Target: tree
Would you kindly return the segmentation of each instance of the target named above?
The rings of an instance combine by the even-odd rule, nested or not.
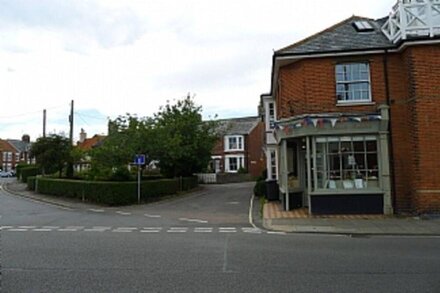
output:
[[[149,153],[151,130],[153,126],[151,118],[140,118],[127,114],[124,116],[120,116],[116,119],[109,122],[110,126],[110,132],[108,136],[103,142],[101,146],[92,150],[91,154],[92,158],[92,172],[101,178],[106,179],[125,180],[129,179],[129,173],[127,167],[130,162],[132,162],[135,154],[145,154]]]
[[[69,139],[62,136],[53,134],[47,137],[38,138],[36,142],[32,144],[30,151],[32,157],[35,157],[37,163],[42,169],[42,174],[49,174],[54,173],[58,171],[61,178],[62,172],[67,163],[71,161],[71,157],[70,153],[72,149],[72,146]]]
[[[202,107],[196,105],[192,98],[189,96],[184,99],[178,101],[174,104],[167,103],[167,105],[161,108],[159,112],[155,114],[154,121],[155,126],[153,130],[154,136],[153,147],[151,155],[159,161],[159,165],[162,173],[168,177],[185,176],[189,176],[206,168],[211,158],[211,152],[218,137],[215,132],[216,122],[213,121],[203,122],[201,114]]]

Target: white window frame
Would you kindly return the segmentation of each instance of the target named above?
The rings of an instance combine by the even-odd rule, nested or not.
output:
[[[244,151],[244,136],[242,135],[228,135],[230,136],[225,136],[224,143],[224,147],[225,151]],[[230,148],[230,141],[231,139],[235,139],[236,141],[236,148]]]
[[[371,79],[371,75],[370,64],[367,62],[351,62],[347,63],[340,63],[336,64],[335,69],[335,82],[336,86],[335,91],[336,92],[337,104],[357,104],[370,103],[372,102]],[[360,84],[364,84],[368,84],[368,98],[360,99],[354,99],[354,96],[350,99],[345,99],[345,94],[344,95],[344,99],[340,99],[339,96],[338,86],[341,85],[347,86],[350,88],[351,85]],[[368,75],[367,79],[353,79],[353,76],[347,77],[343,80],[338,80],[338,68],[341,66],[352,66],[361,65],[361,64],[367,66]],[[357,91],[353,89],[349,91],[344,91],[344,93],[348,93],[352,96],[355,92],[359,93],[366,92],[364,91]],[[353,75],[352,70],[350,68],[351,75]],[[361,74],[359,71],[358,73],[360,76]]]
[[[225,172],[228,173],[237,173],[240,168],[245,168],[244,155],[229,155],[225,156]],[[232,170],[231,169],[230,161],[231,159],[235,159],[237,160],[237,164],[236,169]]]

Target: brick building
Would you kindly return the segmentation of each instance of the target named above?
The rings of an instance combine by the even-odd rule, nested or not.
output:
[[[337,213],[382,213],[386,214],[408,212],[423,213],[440,212],[440,1],[424,0],[399,0],[388,17],[376,20],[354,16],[306,39],[275,52],[273,56],[273,68],[271,92],[262,96],[262,104],[265,108],[266,132],[266,154],[269,179],[277,180],[281,199],[287,208],[298,207],[308,207],[310,213],[318,214]]]
[[[237,173],[241,169],[249,173],[255,177],[260,176],[265,167],[264,155],[262,150],[263,146],[263,134],[264,126],[260,117],[244,117],[220,120],[219,130],[222,135],[220,139],[215,146],[212,152],[212,160],[210,164],[211,171],[218,173]]]
[[[31,163],[31,159],[29,155],[30,145],[31,147],[30,138],[28,135],[23,135],[22,140],[14,139],[8,139],[4,140],[0,139],[0,168],[4,171],[11,171],[15,170],[17,164],[22,163]]]

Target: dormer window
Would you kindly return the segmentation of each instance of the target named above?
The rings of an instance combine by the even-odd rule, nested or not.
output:
[[[336,90],[337,102],[342,104],[345,103],[356,103],[371,102],[370,72],[368,63],[347,63],[343,64],[337,64],[335,72],[336,76]]]
[[[232,136],[225,136],[225,151],[243,151],[244,149],[243,136],[239,135],[234,135]]]

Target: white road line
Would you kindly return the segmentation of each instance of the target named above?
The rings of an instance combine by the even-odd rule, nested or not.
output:
[[[18,228],[13,228],[15,229],[9,229],[6,231],[15,232],[25,232],[29,230],[27,229],[20,228],[22,229]]]
[[[106,211],[102,209],[89,209],[89,211],[98,213],[102,213]]]
[[[161,230],[157,230],[150,229],[146,230],[141,230],[138,232],[145,233],[157,233],[161,232]]]
[[[104,226],[100,227],[102,226],[96,226],[91,228],[85,229],[84,230],[84,231],[89,232],[103,232],[107,231],[111,229],[111,227]]]
[[[117,214],[127,216],[132,214],[130,212],[116,211]]]
[[[19,229],[32,229],[36,228],[36,226],[18,226]]]
[[[272,231],[268,231],[267,234],[276,235],[287,235],[287,233],[285,232],[280,232]]]
[[[56,231],[63,232],[77,232],[78,230],[79,229],[69,228],[61,228]]]
[[[51,229],[51,230],[55,229],[59,229],[61,227],[57,226],[43,226],[40,228],[45,229]]]
[[[212,227],[196,227],[195,229],[194,227],[194,232],[197,233],[210,233],[214,230],[213,229]]]
[[[0,226],[0,230],[8,229],[13,228],[15,227],[13,226]]]
[[[52,231],[52,229],[38,228],[36,229],[32,229],[32,231],[37,232],[48,232]]]
[[[199,219],[183,218],[179,218],[180,221],[194,222],[197,223],[208,223],[208,221]]]
[[[148,230],[161,230],[164,228],[160,227],[144,227],[141,229]]]
[[[235,233],[237,232],[235,227],[220,227],[219,230],[220,233]]]
[[[84,226],[66,226],[65,229],[73,229],[80,230],[84,229]]]
[[[172,227],[168,229],[167,232],[172,233],[184,233],[188,231],[188,228],[186,227]]]
[[[242,228],[242,231],[245,233],[249,233],[260,234],[262,233],[261,229],[255,228],[249,228],[246,227]]]
[[[148,214],[144,214],[145,217],[154,218],[161,218],[161,215],[156,215]]]

